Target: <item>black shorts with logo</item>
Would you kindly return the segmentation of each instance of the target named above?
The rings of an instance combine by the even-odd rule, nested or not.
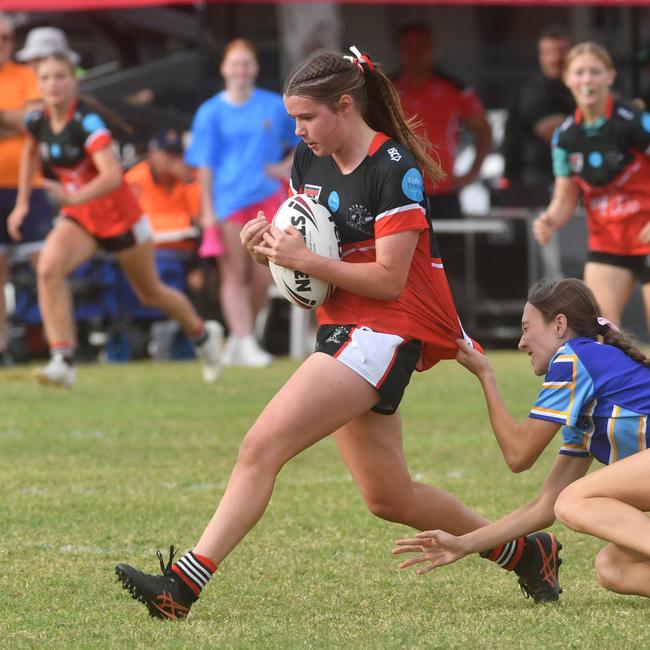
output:
[[[366,326],[348,325],[324,325],[318,328],[315,351],[328,354],[343,363],[372,385],[379,393],[380,401],[371,409],[379,414],[390,415],[394,414],[399,406],[406,388],[420,358],[423,344],[418,340],[409,340],[396,335],[377,332]]]

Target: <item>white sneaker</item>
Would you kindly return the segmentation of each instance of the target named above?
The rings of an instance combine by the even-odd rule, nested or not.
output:
[[[205,329],[208,335],[207,339],[202,345],[195,348],[198,357],[202,360],[203,364],[202,373],[204,382],[209,383],[216,383],[221,375],[223,367],[222,353],[223,345],[223,336],[224,330],[220,323],[213,321],[205,321]]]
[[[70,388],[74,385],[76,376],[76,370],[74,366],[67,363],[62,354],[54,354],[46,366],[35,371],[35,377],[39,383],[46,385],[51,385]]]
[[[241,339],[231,335],[228,338],[224,346],[222,359],[224,366],[229,367],[238,365],[239,353]]]
[[[273,361],[273,356],[268,353],[261,348],[253,336],[248,336],[241,339],[239,345],[238,364],[239,366],[255,368],[268,367]]]

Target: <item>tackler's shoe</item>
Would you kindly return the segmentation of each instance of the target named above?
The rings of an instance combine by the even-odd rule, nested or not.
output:
[[[527,542],[532,545],[534,552],[533,559],[525,569],[515,569],[522,592],[527,598],[532,597],[535,603],[543,603],[557,601],[562,590],[559,584],[559,568],[562,561],[559,556],[562,546],[552,533],[542,532],[527,535]]]
[[[162,554],[158,549],[157,554],[160,564],[162,575],[151,575],[140,571],[130,565],[121,563],[116,566],[115,571],[124,589],[128,590],[133,598],[143,603],[147,608],[151,616],[163,619],[179,620],[187,617],[192,605],[198,598],[194,594],[173,571],[171,567],[175,553],[173,546],[171,546],[169,559],[165,567]]]

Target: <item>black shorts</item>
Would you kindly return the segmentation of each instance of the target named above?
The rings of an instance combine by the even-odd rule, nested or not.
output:
[[[145,242],[152,240],[152,230],[148,218],[144,215],[127,231],[116,236],[110,237],[98,237],[89,233],[79,221],[68,215],[63,214],[59,217],[72,222],[80,228],[95,240],[100,249],[110,253],[115,253],[123,251]]]
[[[650,255],[622,255],[593,251],[589,251],[587,257],[587,262],[591,262],[609,265],[626,269],[632,272],[642,285],[650,283]]]
[[[423,344],[418,340],[409,340],[396,335],[376,332],[365,326],[349,325],[324,325],[318,328],[315,351],[328,354],[343,363],[372,385],[379,393],[380,401],[371,409],[379,414],[392,415],[398,408],[406,388],[420,358]]]

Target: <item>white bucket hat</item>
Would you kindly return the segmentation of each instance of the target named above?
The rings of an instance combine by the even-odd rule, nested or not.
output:
[[[17,51],[15,56],[18,61],[23,62],[27,62],[37,59],[44,58],[53,54],[61,54],[67,57],[73,65],[77,65],[80,61],[80,55],[76,52],[70,49],[66,35],[62,30],[52,27],[39,27],[33,29],[28,32],[24,46],[21,50]]]

